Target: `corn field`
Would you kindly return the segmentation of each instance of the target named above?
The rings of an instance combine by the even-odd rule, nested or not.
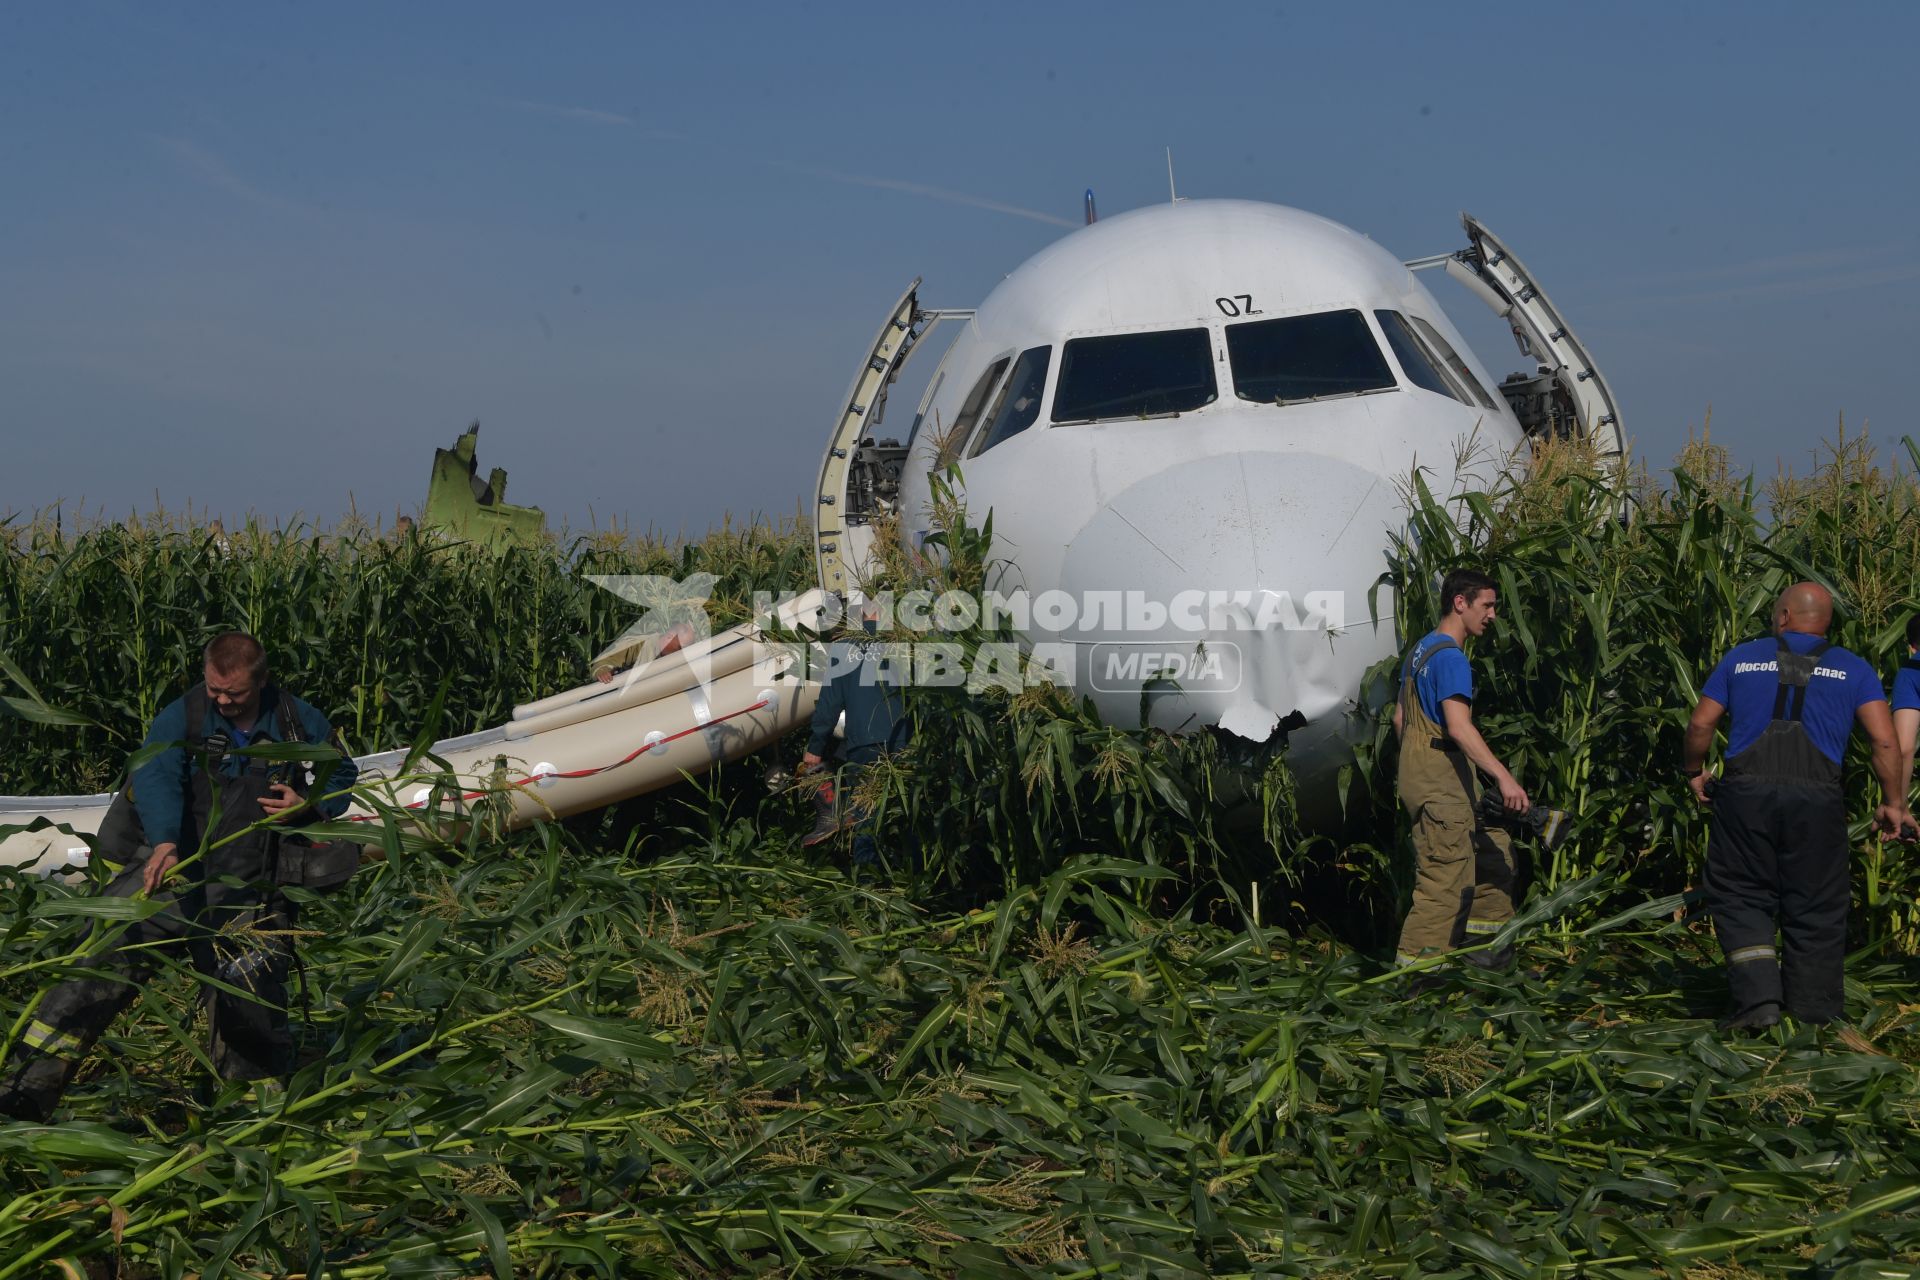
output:
[[[1115,730],[1054,695],[914,690],[915,746],[866,781],[888,863],[880,876],[853,877],[844,850],[801,850],[805,806],[743,761],[690,788],[502,839],[436,840],[391,819],[385,854],[338,894],[306,900],[297,1026],[303,1065],[281,1088],[213,1084],[194,1016],[194,983],[174,960],[103,1043],[54,1126],[0,1125],[0,1280],[15,1276],[1242,1275],[1306,1276],[1873,1277],[1920,1274],[1920,969],[1914,852],[1859,839],[1846,1030],[1785,1027],[1753,1039],[1720,1035],[1721,957],[1688,898],[1706,830],[1677,775],[1679,737],[1699,683],[1728,644],[1763,633],[1772,595],[1802,575],[1828,582],[1841,605],[1834,637],[1891,674],[1920,591],[1920,502],[1910,450],[1890,464],[1843,435],[1811,477],[1753,485],[1702,441],[1664,478],[1606,476],[1575,452],[1551,451],[1531,477],[1488,494],[1438,495],[1409,480],[1412,526],[1381,567],[1407,633],[1425,631],[1439,568],[1473,561],[1501,580],[1501,622],[1475,647],[1478,721],[1533,794],[1578,813],[1573,839],[1530,866],[1512,974],[1460,974],[1418,998],[1382,961],[1409,874],[1384,722],[1346,775],[1339,833],[1302,832],[1285,766],[1220,741]],[[0,583],[0,648],[14,680],[98,727],[0,719],[5,792],[108,787],[149,714],[186,684],[205,636],[230,624],[256,627],[286,675],[366,750],[498,722],[511,704],[577,683],[589,653],[629,621],[581,572],[716,572],[726,599],[806,585],[804,532],[745,528],[687,547],[598,539],[497,556],[369,531],[211,534],[177,524],[62,532],[15,525]],[[6,875],[0,886],[0,1035],[13,1040],[35,991],[99,944],[115,913],[77,887]],[[991,529],[953,522],[944,573],[964,582],[992,571]],[[1848,761],[1858,829],[1873,801],[1863,759]]]
[[[811,541],[798,525],[726,527],[700,542],[675,544],[608,534],[553,538],[544,546],[495,552],[409,530],[397,534],[354,524],[331,532],[250,525],[232,533],[158,516],[139,524],[101,526],[69,534],[49,519],[0,521],[0,653],[49,703],[86,716],[96,726],[81,730],[0,719],[0,794],[95,792],[110,787],[153,714],[198,679],[200,651],[210,637],[232,627],[255,633],[270,652],[274,676],[325,712],[355,755],[411,743],[438,697],[451,733],[503,722],[514,706],[581,684],[591,655],[634,620],[634,608],[584,580],[587,574],[716,575],[712,611],[719,626],[750,617],[751,591],[801,586],[812,572]]]

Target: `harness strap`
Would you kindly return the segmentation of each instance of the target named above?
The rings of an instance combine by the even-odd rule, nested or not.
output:
[[[283,743],[306,742],[307,738],[304,726],[301,721],[292,695],[281,689],[277,713],[276,734]]]
[[[185,696],[184,716],[186,732],[185,736],[189,743],[204,740],[206,724],[210,708],[210,700],[204,682],[198,682],[190,688]]]
[[[1798,723],[1802,720],[1807,689],[1813,669],[1819,658],[1832,646],[1830,641],[1823,639],[1804,655],[1795,654],[1782,642],[1778,649],[1776,662],[1779,680],[1773,713],[1773,720]]]
[[[1411,687],[1425,667],[1443,649],[1459,649],[1458,644],[1450,637],[1445,637],[1422,653],[1408,668],[1404,684]],[[1429,748],[1444,752],[1456,752],[1460,750],[1459,745],[1448,736],[1436,736],[1429,739]]]
[[[1408,668],[1406,679],[1409,684],[1416,679],[1430,661],[1442,650],[1451,648],[1456,649],[1460,646],[1450,637],[1445,637],[1422,653]]]

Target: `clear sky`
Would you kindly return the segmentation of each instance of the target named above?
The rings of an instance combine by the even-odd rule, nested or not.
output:
[[[1273,199],[1332,216],[1407,257],[1459,248],[1458,210],[1472,210],[1525,258],[1597,356],[1640,452],[1664,464],[1712,407],[1714,436],[1761,472],[1805,460],[1842,413],[1890,443],[1907,431],[1920,255],[1913,65],[1920,8],[1909,4],[1087,5],[187,5],[74,3],[0,8],[0,514],[64,503],[113,516],[156,505],[332,520],[349,506],[387,517],[422,501],[432,450],[481,419],[481,464],[511,470],[510,496],[579,527],[593,519],[699,533],[727,512],[788,514],[811,484],[838,401],[887,305],[918,274],[929,305],[971,306],[1017,263],[1079,222],[1082,189],[1094,187],[1103,215],[1167,198],[1163,147],[1173,147],[1181,195]],[[1467,330],[1496,376],[1521,366],[1489,318]],[[1464,324],[1479,305],[1437,279],[1429,283]]]

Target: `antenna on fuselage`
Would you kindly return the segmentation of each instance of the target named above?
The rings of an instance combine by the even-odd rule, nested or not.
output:
[[[1097,214],[1094,193],[1091,188],[1087,188],[1084,195],[1084,207],[1085,225],[1091,225],[1097,221]]]
[[[1169,185],[1170,203],[1177,203],[1179,198],[1175,189],[1174,168],[1170,145],[1166,149],[1167,168]]]

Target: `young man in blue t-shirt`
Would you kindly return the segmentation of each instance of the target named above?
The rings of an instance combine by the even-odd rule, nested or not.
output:
[[[1687,730],[1682,768],[1700,803],[1713,805],[1704,891],[1727,962],[1733,1009],[1725,1028],[1762,1028],[1779,1022],[1782,1009],[1803,1021],[1828,1022],[1842,1016],[1845,925],[1849,902],[1848,841],[1840,762],[1856,721],[1872,742],[1872,764],[1886,795],[1874,818],[1884,834],[1895,834],[1911,819],[1901,787],[1900,760],[1885,695],[1870,664],[1826,640],[1833,604],[1825,587],[1804,581],[1783,592],[1773,609],[1774,637],[1742,643],[1728,652],[1706,681]],[[1709,800],[1705,759],[1720,719],[1732,714],[1723,775]]]
[[[1513,917],[1514,862],[1507,832],[1480,824],[1475,811],[1481,787],[1475,769],[1492,779],[1507,810],[1524,814],[1531,805],[1526,792],[1492,752],[1473,723],[1471,704],[1474,692],[1472,672],[1462,646],[1469,636],[1481,636],[1497,617],[1497,595],[1492,578],[1473,570],[1456,568],[1442,583],[1443,615],[1437,627],[1414,646],[1403,665],[1393,723],[1399,742],[1398,790],[1411,818],[1417,872],[1412,899],[1396,951],[1402,964],[1425,955],[1453,950],[1469,939],[1490,937]],[[1492,957],[1483,952],[1469,954],[1479,964],[1505,964],[1511,952]]]

